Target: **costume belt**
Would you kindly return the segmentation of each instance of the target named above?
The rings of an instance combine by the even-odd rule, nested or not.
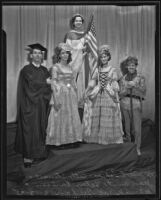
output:
[[[124,97],[129,97],[130,99],[130,97],[141,100],[144,100],[144,98],[139,96],[134,95],[130,96],[130,94],[128,94]]]

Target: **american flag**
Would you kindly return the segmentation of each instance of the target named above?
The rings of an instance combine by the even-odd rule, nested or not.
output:
[[[93,13],[90,18],[90,19],[87,30],[86,35],[86,40],[89,50],[89,63],[90,71],[91,79],[93,75],[97,66],[98,55],[97,52],[97,44],[96,33],[94,23],[94,18]]]

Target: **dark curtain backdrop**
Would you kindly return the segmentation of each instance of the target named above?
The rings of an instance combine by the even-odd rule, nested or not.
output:
[[[144,74],[146,78],[147,90],[147,94],[146,99],[143,103],[143,117],[155,120],[155,66],[155,41],[155,6],[149,6],[145,5],[141,6],[123,6],[105,5],[93,6],[89,5],[69,6],[61,5],[63,6],[36,5],[24,6],[2,6],[2,27],[5,31],[7,35],[7,93],[6,91],[7,99],[7,122],[14,122],[16,119],[16,100],[17,82],[20,69],[26,64],[27,53],[24,48],[29,44],[39,42],[48,48],[48,59],[44,64],[48,67],[52,66],[51,58],[53,54],[53,49],[59,42],[63,41],[65,33],[69,31],[69,21],[72,15],[76,13],[79,13],[83,15],[85,19],[85,28],[87,27],[91,12],[94,13],[96,32],[99,46],[106,43],[110,45],[112,55],[112,59],[110,64],[119,69],[120,62],[128,55],[134,55],[138,57],[139,62],[138,71]]]

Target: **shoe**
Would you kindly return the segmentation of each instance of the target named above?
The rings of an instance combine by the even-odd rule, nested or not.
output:
[[[37,164],[45,160],[46,158],[47,160],[46,156],[45,158],[35,158],[32,163],[33,164]]]
[[[80,143],[73,143],[72,145],[71,143],[71,148],[78,148],[80,145]]]
[[[66,149],[66,145],[59,145],[61,146],[57,146],[56,149],[57,150],[62,150]]]
[[[69,143],[66,147],[67,149],[76,148],[77,148],[81,145],[78,143]]]
[[[24,162],[24,167],[27,168],[31,168],[31,164],[33,163],[30,162]]]
[[[138,156],[142,156],[141,155],[140,149],[137,149],[137,152]]]

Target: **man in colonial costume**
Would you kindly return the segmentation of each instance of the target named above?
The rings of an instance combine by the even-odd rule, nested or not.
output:
[[[138,61],[136,57],[129,56],[128,58],[121,63],[121,69],[124,74],[124,75],[120,81],[120,97],[121,101],[120,103],[123,116],[125,125],[125,130],[127,141],[131,142],[132,136],[134,137],[135,142],[137,149],[138,156],[139,155],[141,155],[140,149],[141,143],[141,128],[142,108],[142,101],[144,100],[146,91],[145,81],[145,77],[138,73],[137,70]]]

